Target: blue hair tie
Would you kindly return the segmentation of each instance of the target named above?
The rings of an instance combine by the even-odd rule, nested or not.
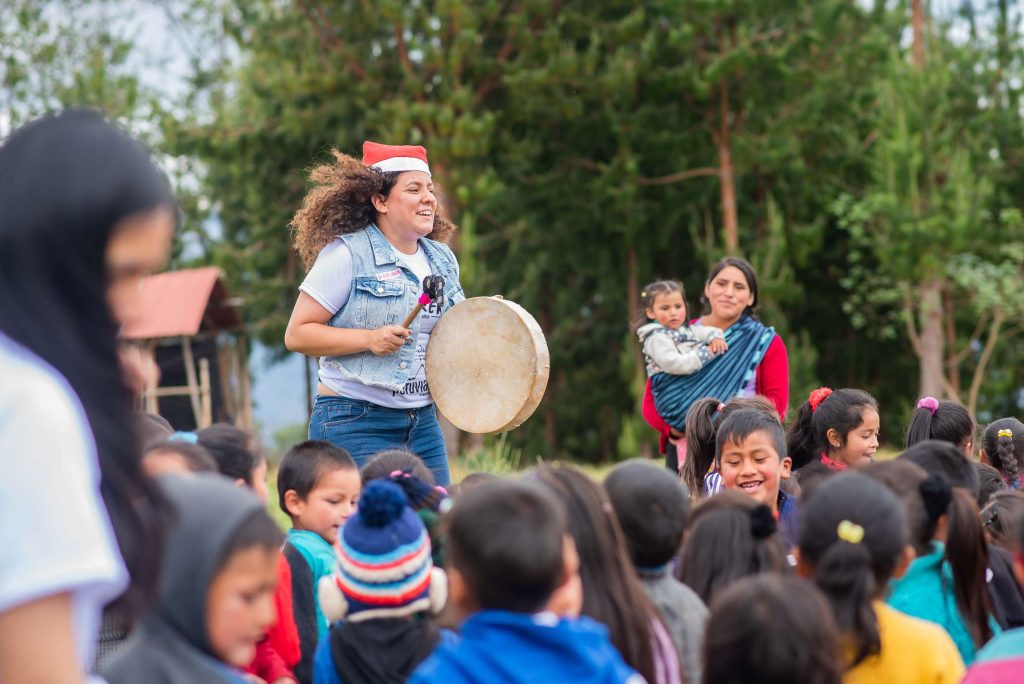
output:
[[[198,444],[198,435],[194,432],[177,431],[168,437],[168,441],[177,442],[185,442],[191,444]]]

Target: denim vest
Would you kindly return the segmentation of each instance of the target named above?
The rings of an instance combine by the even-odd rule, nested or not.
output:
[[[400,325],[416,304],[423,287],[410,270],[398,264],[394,248],[376,225],[371,223],[363,230],[341,236],[351,253],[353,280],[348,302],[327,322],[331,327],[353,329],[375,329],[388,325]],[[324,357],[324,364],[338,370],[345,379],[398,392],[404,387],[414,366],[418,326],[414,325],[410,336],[398,352],[380,357],[369,351],[345,355]],[[459,279],[459,267],[454,254],[445,244],[421,237],[418,242],[425,253],[434,274],[443,276],[445,280],[442,309],[449,308],[465,298]]]

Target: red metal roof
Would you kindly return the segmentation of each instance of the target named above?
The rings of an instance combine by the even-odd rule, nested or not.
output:
[[[124,329],[123,336],[129,339],[147,339],[196,335],[203,327],[205,317],[209,328],[219,329],[241,325],[241,320],[234,307],[224,306],[223,301],[229,297],[220,276],[220,269],[213,267],[204,267],[163,273],[147,277],[142,284],[142,317]]]

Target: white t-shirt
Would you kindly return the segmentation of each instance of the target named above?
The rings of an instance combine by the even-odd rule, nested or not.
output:
[[[0,612],[48,596],[70,591],[79,661],[85,671],[90,665],[104,605],[124,591],[128,579],[99,489],[100,477],[95,442],[80,403],[62,376],[34,355],[0,333]]]
[[[430,335],[441,314],[441,304],[432,303],[423,308],[413,325],[419,325],[413,369],[405,386],[401,392],[365,385],[356,381],[343,378],[338,370],[325,365],[323,356],[319,363],[319,381],[340,395],[392,408],[417,408],[429,405],[432,401],[426,379],[425,364],[426,350]],[[299,289],[309,295],[333,315],[347,303],[351,291],[353,272],[351,252],[345,243],[338,239],[323,248]],[[431,273],[430,263],[422,247],[418,246],[416,254],[408,255],[394,250],[400,265],[410,269],[419,283]]]

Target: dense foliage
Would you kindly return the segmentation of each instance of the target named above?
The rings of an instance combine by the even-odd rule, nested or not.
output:
[[[864,387],[881,400],[885,435],[896,442],[917,392],[934,387],[974,405],[982,418],[1019,411],[1019,319],[1024,310],[1024,234],[1018,209],[1024,186],[1021,8],[1008,0],[972,0],[922,27],[926,60],[911,60],[909,2],[834,0],[651,0],[375,0],[180,0],[167,11],[198,48],[190,90],[173,106],[146,114],[162,122],[160,146],[196,184],[185,185],[188,239],[225,270],[248,302],[247,317],[263,342],[279,347],[302,269],[289,245],[287,223],[306,189],[306,170],[333,146],[356,154],[363,139],[425,144],[448,211],[461,228],[454,244],[469,294],[501,293],[532,310],[546,331],[552,355],[552,383],[537,415],[509,438],[527,453],[606,461],[650,448],[654,436],[638,416],[644,372],[631,329],[643,283],[656,277],[680,277],[695,312],[707,267],[726,252],[750,258],[761,276],[761,319],[780,330],[789,348],[794,406],[817,384]],[[943,345],[930,345],[926,332],[938,329]]]

